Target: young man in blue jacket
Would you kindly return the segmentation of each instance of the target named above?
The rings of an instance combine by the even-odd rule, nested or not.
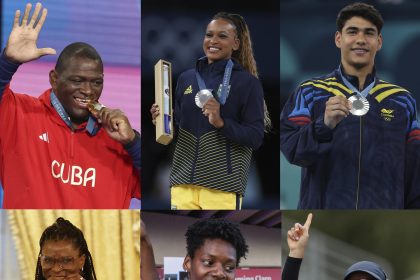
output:
[[[382,48],[381,29],[383,25],[383,20],[380,14],[373,6],[362,3],[354,3],[343,8],[338,15],[335,43],[341,52],[341,65],[330,74],[303,82],[289,99],[281,114],[281,150],[290,163],[302,166],[300,202],[297,208],[345,208],[349,209],[370,208],[402,208],[415,206],[415,192],[411,188],[415,183],[417,158],[414,152],[420,138],[420,131],[416,116],[416,104],[410,93],[405,89],[379,79],[376,75],[374,64],[376,52]],[[411,154],[409,161],[407,154]]]

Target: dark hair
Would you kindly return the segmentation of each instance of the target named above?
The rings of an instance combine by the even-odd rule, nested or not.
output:
[[[236,34],[240,42],[239,49],[232,52],[232,57],[234,58],[247,70],[254,76],[258,79],[258,72],[256,62],[254,56],[251,37],[249,29],[244,19],[241,15],[224,12],[220,12],[213,16],[213,20],[224,19],[230,22],[235,26],[236,30]],[[270,130],[271,126],[271,121],[264,99],[264,123],[266,131]]]
[[[224,19],[230,22],[235,26],[236,30],[236,34],[240,42],[240,45],[238,50],[233,51],[232,56],[233,58],[237,59],[239,63],[253,75],[258,78],[258,73],[256,63],[253,52],[251,38],[249,30],[244,18],[241,15],[224,12],[218,12],[213,18],[213,20]]]
[[[353,17],[357,16],[369,21],[375,25],[379,33],[380,33],[384,23],[383,19],[380,13],[374,6],[363,3],[357,2],[344,7],[338,14],[336,22],[337,26],[337,31],[341,32],[346,22]]]
[[[223,219],[210,218],[198,221],[188,227],[187,231],[185,234],[187,246],[187,254],[192,258],[194,258],[194,254],[196,250],[200,248],[204,243],[206,239],[221,239],[229,243],[234,247],[236,251],[236,255],[237,265],[239,265],[240,259],[245,256],[248,251],[248,246],[238,226],[227,220]]]
[[[86,280],[97,280],[96,276],[93,263],[92,258],[82,231],[71,223],[71,222],[60,217],[56,221],[54,224],[46,228],[43,233],[40,239],[39,246],[40,244],[40,256],[42,248],[46,241],[56,241],[67,240],[73,243],[74,248],[79,249],[81,255],[85,255],[86,259],[81,274]],[[35,280],[46,280],[42,273],[42,269],[41,264],[39,256],[38,258],[36,270]]]
[[[79,57],[86,58],[100,62],[101,67],[103,67],[102,59],[96,49],[90,45],[86,43],[82,42],[75,42],[65,47],[59,56],[55,66],[55,70],[60,73],[64,70],[69,59],[75,57]]]

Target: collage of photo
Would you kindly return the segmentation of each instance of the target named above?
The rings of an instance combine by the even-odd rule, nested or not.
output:
[[[56,1],[0,0],[0,280],[385,280],[420,280],[420,252],[417,248],[417,224],[420,219],[420,128],[418,109],[420,86],[416,68],[420,61],[420,2],[412,0],[264,0],[260,1],[126,0]]]

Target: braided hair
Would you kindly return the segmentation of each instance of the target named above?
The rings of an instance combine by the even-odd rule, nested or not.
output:
[[[188,227],[187,231],[185,234],[187,246],[186,247],[188,255],[193,259],[196,251],[204,244],[207,239],[221,239],[231,244],[235,248],[236,254],[236,264],[239,265],[240,259],[247,256],[246,255],[248,251],[248,246],[238,226],[235,224],[225,219],[217,218],[212,218],[208,219],[204,219],[196,222]]]
[[[87,280],[97,280],[91,255],[88,248],[86,241],[83,234],[81,230],[75,226],[69,221],[64,219],[65,218],[59,217],[54,224],[46,228],[43,233],[40,239],[39,246],[40,244],[40,254],[45,242],[50,241],[56,241],[67,240],[71,242],[75,248],[79,249],[80,255],[85,255],[86,260],[84,264],[81,276]],[[42,273],[41,261],[38,257],[35,278],[35,280],[46,280]]]
[[[222,19],[227,20],[235,26],[236,30],[236,35],[240,42],[238,50],[233,50],[232,57],[236,59],[240,64],[254,76],[258,79],[258,72],[255,58],[254,57],[250,32],[245,20],[241,15],[237,14],[233,14],[225,12],[218,12],[213,18],[213,20]],[[267,108],[266,104],[264,99],[264,123],[266,131],[270,130],[271,126],[271,120]]]

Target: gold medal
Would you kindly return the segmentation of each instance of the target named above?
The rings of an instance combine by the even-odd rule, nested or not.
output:
[[[102,104],[96,101],[89,101],[88,106],[89,111],[93,114],[95,115],[99,114],[100,111],[104,108],[106,107]]]

